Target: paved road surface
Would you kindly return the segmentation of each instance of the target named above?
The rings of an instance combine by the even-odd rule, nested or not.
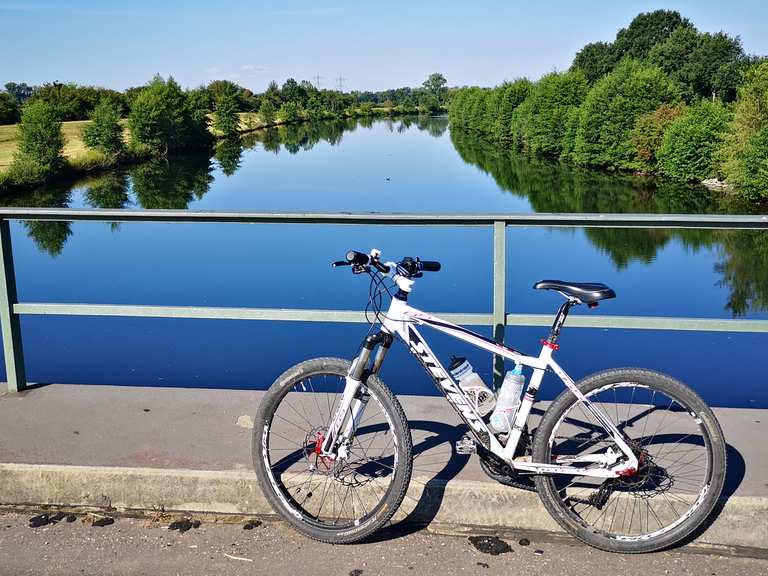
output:
[[[305,539],[280,522],[267,521],[249,530],[241,523],[205,523],[184,533],[168,530],[169,520],[116,518],[114,524],[100,527],[87,525],[79,518],[70,523],[64,521],[31,529],[28,524],[31,514],[0,513],[0,575],[121,575],[125,574],[234,576],[242,574],[268,574],[272,576],[371,576],[385,574],[441,575],[462,574],[496,575],[523,574],[528,575],[653,576],[657,575],[734,576],[768,575],[768,560],[740,555],[724,556],[709,552],[687,549],[641,556],[626,556],[603,553],[566,539],[527,534],[530,544],[524,547],[519,541],[525,534],[503,534],[511,550],[497,555],[481,552],[463,535],[444,535],[422,530],[407,534],[384,533],[378,542],[347,546],[330,546]]]

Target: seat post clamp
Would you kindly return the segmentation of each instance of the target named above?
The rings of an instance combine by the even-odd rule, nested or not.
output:
[[[545,346],[555,351],[559,350],[559,344],[552,342],[548,339],[541,339],[541,343]]]

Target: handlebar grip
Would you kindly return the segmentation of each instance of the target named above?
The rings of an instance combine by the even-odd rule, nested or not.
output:
[[[366,265],[369,263],[369,257],[367,254],[358,252],[353,250],[349,250],[346,255],[346,259],[349,263],[353,264]]]
[[[436,272],[440,271],[441,267],[440,262],[436,261],[429,261],[421,260],[420,263],[422,271]]]

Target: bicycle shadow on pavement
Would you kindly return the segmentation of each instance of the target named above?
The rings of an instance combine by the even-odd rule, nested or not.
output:
[[[688,536],[672,547],[677,548],[689,544],[704,534],[712,524],[714,524],[723,512],[728,501],[736,492],[743,480],[746,472],[746,463],[742,455],[735,447],[730,444],[726,443],[726,470],[724,487],[720,497],[713,510],[704,522],[698,527]]]
[[[421,493],[413,508],[405,518],[387,525],[364,540],[370,543],[385,541],[403,537],[422,530],[434,520],[443,502],[447,482],[457,476],[465,467],[471,456],[458,454],[455,449],[455,443],[467,433],[467,426],[462,423],[454,425],[432,421],[417,420],[408,422],[413,436],[420,438],[413,444],[413,473],[411,484],[421,484]],[[407,494],[403,505],[413,504],[413,497]],[[419,482],[419,476],[431,476],[426,482]]]

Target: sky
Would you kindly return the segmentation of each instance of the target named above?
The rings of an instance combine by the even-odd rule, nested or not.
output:
[[[321,87],[349,90],[376,90],[404,86],[418,86],[431,72],[442,72],[450,85],[492,85],[521,76],[536,78],[552,70],[567,70],[577,50],[589,41],[611,41],[619,28],[626,26],[637,13],[661,8],[678,10],[704,32],[724,31],[741,37],[747,53],[768,54],[768,1],[762,0],[640,2],[632,0],[469,1],[396,0],[369,2],[365,0],[201,1],[191,0],[0,0],[0,85],[10,81],[38,84],[55,81],[97,85],[118,89],[144,84],[155,74],[171,75],[184,86],[193,87],[217,79],[229,79],[255,91],[262,91],[272,79],[280,83],[289,77],[319,82]]]

